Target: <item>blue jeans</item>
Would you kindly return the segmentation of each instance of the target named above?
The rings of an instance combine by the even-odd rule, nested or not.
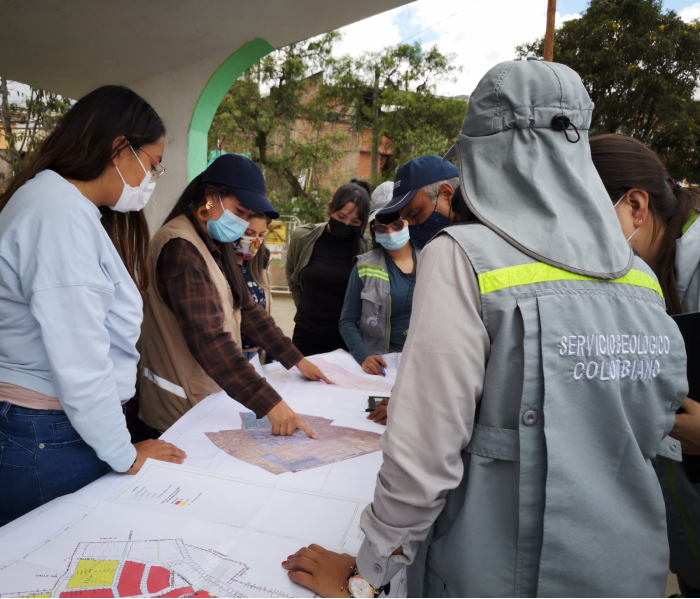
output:
[[[37,410],[18,407],[6,402],[0,402],[0,490],[0,526],[5,524],[57,497],[75,492],[112,470],[110,467],[98,458],[93,449],[85,443],[71,424],[63,410]]]

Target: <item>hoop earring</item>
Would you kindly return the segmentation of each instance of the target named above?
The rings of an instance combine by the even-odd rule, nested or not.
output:
[[[205,205],[199,208],[197,212],[198,217],[202,220],[206,221],[211,218],[211,210],[213,206],[213,202],[210,200],[208,200]]]

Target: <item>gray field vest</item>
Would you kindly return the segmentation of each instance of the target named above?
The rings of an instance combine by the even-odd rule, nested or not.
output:
[[[363,286],[361,294],[362,305],[359,328],[362,339],[367,349],[371,354],[378,355],[389,353],[391,326],[391,301],[389,276],[383,248],[377,248],[358,257],[357,262],[358,274]]]
[[[652,463],[673,424],[674,414],[687,392],[684,345],[678,329],[665,312],[660,288],[651,270],[638,258],[626,276],[611,280],[592,279],[533,260],[481,224],[469,224],[446,229],[466,253],[478,277],[484,323],[492,345],[471,442],[463,452],[464,476],[459,486],[448,493],[445,506],[423,550],[424,562],[415,565],[424,588],[414,586],[410,593],[426,596],[505,597],[664,596],[669,558],[664,503]]]

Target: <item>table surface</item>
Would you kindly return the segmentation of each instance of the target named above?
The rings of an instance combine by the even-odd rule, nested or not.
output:
[[[350,552],[359,546],[361,532],[354,532],[362,508],[372,500],[376,478],[382,459],[380,451],[303,471],[275,474],[230,456],[211,442],[205,433],[241,428],[241,412],[249,411],[222,391],[205,399],[176,422],[162,437],[186,451],[188,457],[182,466],[152,462],[136,477],[111,473],[73,494],[59,498],[0,528],[0,597],[19,592],[13,588],[3,588],[15,575],[20,562],[37,564],[38,548],[47,547],[88,514],[94,519],[102,511],[115,509],[136,510],[143,522],[142,509],[168,514],[176,508],[138,501],[133,489],[142,483],[157,487],[159,477],[170,484],[177,482],[179,491],[202,487],[208,490],[187,517],[260,531],[264,534],[276,532],[274,526],[283,528],[285,537],[304,539],[303,527],[313,529],[316,543],[327,539],[329,545],[342,546],[335,535],[333,518],[312,510],[332,511],[352,505],[350,541],[346,530],[343,537]],[[384,356],[389,365],[385,378],[366,374],[347,352],[339,350],[311,358],[334,372],[343,386],[307,381],[294,369],[288,372],[276,364],[256,368],[297,413],[331,419],[334,424],[381,434],[385,427],[366,419],[368,395],[389,395],[388,389],[394,384],[401,354]],[[231,498],[237,493],[248,495],[253,487],[263,489],[269,506],[256,515],[243,515],[252,506],[241,503],[239,508]],[[335,524],[340,524],[343,517],[337,516]]]

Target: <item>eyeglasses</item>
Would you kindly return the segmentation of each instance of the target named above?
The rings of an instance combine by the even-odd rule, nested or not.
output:
[[[138,149],[144,152],[156,165],[156,166],[152,168],[152,179],[155,180],[157,179],[165,173],[166,169],[157,159],[152,156],[142,147],[138,145]]]
[[[385,234],[391,231],[397,232],[402,230],[405,226],[405,222],[403,219],[399,219],[389,224],[384,224],[375,222],[373,226],[375,233],[380,234]]]

